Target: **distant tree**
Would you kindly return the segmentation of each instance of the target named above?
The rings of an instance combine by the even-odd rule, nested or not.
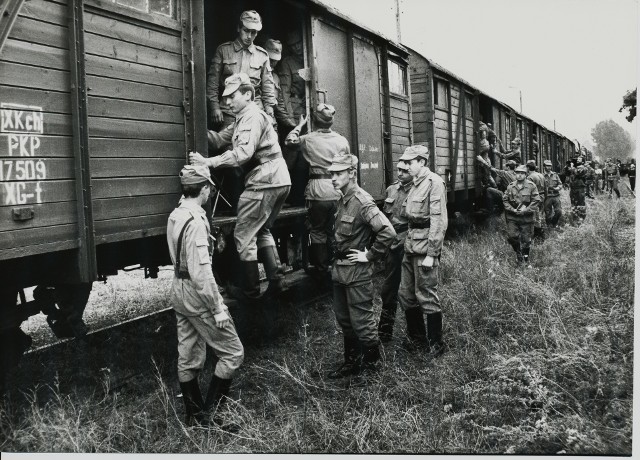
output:
[[[614,158],[623,159],[632,157],[635,149],[635,144],[630,134],[623,128],[613,120],[600,121],[592,130],[591,135],[596,145],[595,149],[597,154],[602,158]]]
[[[636,115],[637,93],[637,88],[632,91],[628,91],[623,97],[623,104],[619,110],[620,113],[624,110],[629,110],[628,114],[625,118],[630,122],[632,122]]]

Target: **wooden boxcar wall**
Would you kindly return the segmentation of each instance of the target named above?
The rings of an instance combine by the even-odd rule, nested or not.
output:
[[[387,126],[386,119],[383,114],[382,118],[385,122],[384,127],[384,132],[389,132],[391,136],[392,156],[392,170],[390,176],[394,183],[397,179],[396,165],[400,157],[408,146],[412,144],[413,140],[412,129],[412,116],[409,95],[412,87],[408,77],[409,72],[408,67],[401,63],[406,72],[406,94],[402,94],[395,92],[390,88],[389,100],[390,120],[391,125],[390,130]]]
[[[66,2],[34,0],[24,3],[0,55],[0,77],[2,113],[2,124],[0,144],[0,163],[2,167],[0,205],[0,260],[46,252],[55,249],[60,250],[78,247],[76,200],[74,174],[75,170],[70,89],[70,63],[68,17]],[[32,219],[21,221],[13,220],[13,211],[23,207],[33,209]]]
[[[164,233],[168,214],[176,205],[180,195],[180,185],[176,178],[185,161],[185,135],[182,104],[183,92],[181,29],[177,19],[163,18],[150,22],[129,17],[129,12],[106,2],[91,1],[86,5],[84,19],[90,153],[96,244]]]
[[[429,66],[427,60],[416,54],[412,53],[409,57],[409,72],[411,103],[412,120],[414,141],[417,144],[426,144],[432,152],[434,151],[433,124],[434,117],[433,100],[433,83]],[[404,150],[404,145],[394,144],[394,155]],[[432,168],[433,166],[433,160],[434,156],[432,156]]]

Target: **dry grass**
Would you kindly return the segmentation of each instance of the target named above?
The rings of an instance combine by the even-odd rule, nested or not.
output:
[[[174,371],[155,373],[113,392],[107,379],[93,394],[67,393],[55,389],[45,403],[33,396],[30,402],[16,406],[6,400],[1,414],[3,451],[56,452],[376,453],[477,453],[630,455],[632,421],[634,246],[634,201],[601,199],[589,203],[588,218],[580,228],[568,227],[532,248],[533,269],[516,269],[512,250],[505,242],[502,219],[492,219],[483,224],[497,232],[473,231],[447,242],[443,253],[441,294],[445,317],[445,337],[450,351],[434,362],[427,362],[419,353],[408,353],[400,347],[404,323],[399,312],[394,341],[384,348],[384,366],[379,378],[360,388],[325,379],[326,373],[341,360],[342,337],[328,302],[289,312],[284,321],[288,333],[261,347],[248,346],[246,360],[232,388],[234,399],[223,415],[243,427],[236,435],[216,429],[187,429],[181,423],[183,408]]]

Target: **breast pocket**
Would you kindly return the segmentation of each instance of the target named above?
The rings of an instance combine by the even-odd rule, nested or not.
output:
[[[234,133],[232,139],[232,143],[234,147],[240,145],[245,145],[249,143],[250,139],[251,131],[250,127],[244,128],[239,127]]]
[[[261,79],[261,75],[262,67],[264,63],[258,58],[255,57],[251,59],[248,74],[253,84],[256,85]]]
[[[223,59],[223,69],[222,73],[225,78],[233,74],[238,72],[238,70],[237,59],[233,58],[234,59]]]
[[[422,196],[416,196],[411,198],[411,200],[407,200],[406,210],[409,215],[417,218],[422,217],[426,217],[429,215],[428,208],[428,195]]]
[[[525,190],[521,191],[520,195],[523,203],[527,205],[531,203],[531,192],[528,190]]]
[[[336,232],[344,236],[349,236],[353,235],[355,217],[353,216],[344,215],[340,219],[337,224]]]
[[[395,198],[393,197],[389,197],[385,199],[385,200],[383,208],[383,212],[386,214],[390,214],[392,211],[393,206],[395,202]]]

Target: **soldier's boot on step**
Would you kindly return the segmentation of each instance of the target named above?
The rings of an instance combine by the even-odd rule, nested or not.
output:
[[[278,255],[276,246],[269,246],[258,249],[258,260],[262,262],[264,266],[266,275],[269,282],[266,295],[276,295],[282,292],[286,287],[284,274],[284,270],[281,264]]]

